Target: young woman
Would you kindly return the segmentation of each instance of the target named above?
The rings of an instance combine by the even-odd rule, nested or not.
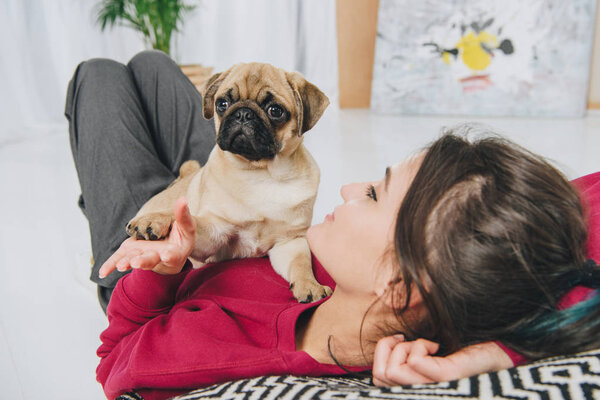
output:
[[[321,223],[310,228],[307,237],[314,256],[315,277],[335,290],[329,298],[310,304],[296,303],[285,281],[274,272],[266,258],[234,260],[191,271],[188,261],[196,228],[183,198],[175,205],[176,223],[165,241],[114,240],[105,226],[124,225],[146,198],[168,184],[185,158],[203,159],[186,153],[190,142],[215,133],[198,121],[201,99],[169,59],[157,52],[147,52],[135,57],[126,67],[103,59],[81,64],[70,86],[66,114],[70,121],[72,146],[82,188],[82,207],[90,222],[98,283],[133,268],[133,272],[118,280],[108,309],[109,327],[102,334],[97,375],[109,399],[133,389],[148,399],[164,398],[202,386],[243,377],[278,374],[325,375],[373,369],[375,384],[413,383],[456,378],[512,366],[515,362],[598,347],[598,272],[594,263],[585,263],[586,226],[578,193],[561,174],[539,157],[501,139],[483,139],[472,143],[459,136],[446,135],[414,157],[387,169],[381,181],[343,186],[343,202]],[[600,177],[585,180],[590,188]]]

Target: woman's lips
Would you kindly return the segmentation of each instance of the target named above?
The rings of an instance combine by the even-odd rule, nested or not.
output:
[[[332,222],[334,221],[334,217],[333,213],[332,213],[325,215],[325,221],[328,222]]]

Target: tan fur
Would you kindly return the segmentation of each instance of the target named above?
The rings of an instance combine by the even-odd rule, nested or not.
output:
[[[269,94],[291,114],[289,120],[274,131],[280,146],[274,158],[253,161],[215,146],[203,168],[196,161],[188,161],[181,166],[180,175],[169,187],[149,200],[127,226],[130,235],[145,239],[163,238],[167,235],[173,220],[173,205],[178,197],[187,196],[190,210],[197,223],[196,245],[191,257],[195,267],[227,259],[264,256],[268,254],[275,270],[290,283],[294,296],[300,301],[315,301],[331,293],[331,289],[320,285],[313,277],[310,252],[305,235],[310,224],[319,181],[319,170],[314,160],[302,143],[304,133],[314,126],[329,103],[327,97],[315,86],[306,81],[300,74],[282,70],[267,64],[252,63],[236,65],[222,73],[216,74],[207,80],[202,90],[204,98],[204,117],[214,117],[217,133],[221,124],[221,118],[215,111],[215,99],[230,93],[235,101],[255,111],[258,117],[268,121],[267,115],[260,106]]]

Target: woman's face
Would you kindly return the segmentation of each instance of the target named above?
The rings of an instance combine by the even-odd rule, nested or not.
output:
[[[380,181],[344,185],[340,190],[344,203],[337,206],[331,214],[327,215],[322,223],[310,227],[307,233],[307,239],[313,253],[336,282],[337,290],[349,291],[356,295],[363,294],[367,296],[381,294],[381,289],[386,287],[393,274],[392,251],[386,254],[386,250],[393,250],[394,229],[398,210],[411,183],[422,162],[423,154],[419,154],[393,166],[386,169],[384,177]]]

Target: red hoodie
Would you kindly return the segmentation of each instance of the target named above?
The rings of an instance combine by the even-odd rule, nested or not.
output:
[[[299,315],[305,310],[316,306],[325,300],[307,304],[298,303],[289,289],[289,284],[275,272],[267,258],[252,258],[212,264],[198,270],[191,270],[188,265],[179,275],[165,276],[149,271],[135,270],[118,282],[108,307],[109,326],[100,336],[102,343],[97,352],[101,360],[97,370],[97,380],[101,383],[108,398],[114,398],[123,393],[134,389],[146,399],[163,399],[218,382],[263,375],[281,375],[285,374],[315,376],[345,374],[344,370],[335,365],[321,364],[304,352],[295,350],[295,325]],[[335,284],[319,263],[313,258],[313,268],[318,281],[333,288]],[[354,371],[369,370],[369,365],[362,368],[348,368]]]

